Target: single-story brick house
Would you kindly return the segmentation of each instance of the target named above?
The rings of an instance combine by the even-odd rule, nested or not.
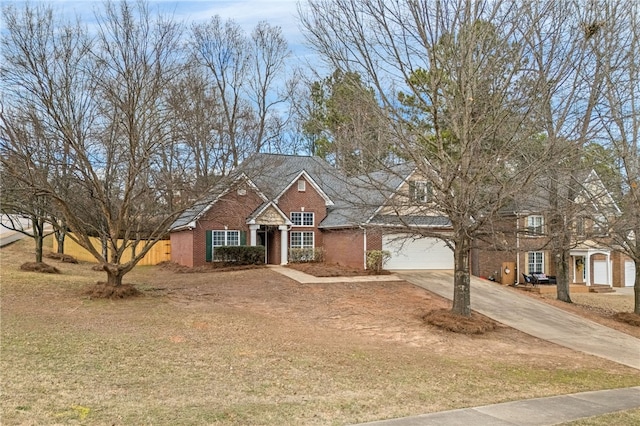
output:
[[[247,160],[233,173],[219,182],[212,190],[207,198],[186,211],[172,224],[170,233],[172,261],[190,267],[203,265],[213,260],[216,247],[230,245],[265,246],[265,261],[269,264],[287,264],[296,249],[322,250],[327,262],[366,270],[366,252],[370,250],[388,250],[392,256],[385,265],[387,269],[454,269],[453,253],[441,239],[416,236],[406,232],[406,223],[410,223],[413,228],[445,233],[450,230],[450,221],[436,211],[425,214],[424,206],[430,203],[430,187],[426,181],[420,180],[411,164],[399,165],[392,170],[356,177],[346,176],[319,157],[267,154],[256,154]],[[397,204],[390,206],[390,200],[401,196],[407,200],[406,205],[421,205],[419,209],[409,210],[398,216]]]

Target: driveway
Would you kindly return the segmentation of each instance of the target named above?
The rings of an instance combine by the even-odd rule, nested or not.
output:
[[[476,311],[499,322],[531,335],[557,344],[569,348],[606,359],[635,368],[640,370],[640,340],[621,332],[598,324],[573,314],[487,281],[471,277],[471,308]],[[453,271],[408,271],[393,271],[398,276],[411,283],[451,300],[453,296]]]

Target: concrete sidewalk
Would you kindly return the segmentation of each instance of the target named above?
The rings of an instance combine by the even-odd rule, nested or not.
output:
[[[501,323],[531,335],[571,349],[593,355],[635,368],[640,370],[640,339],[604,326],[496,284],[471,276],[471,308],[476,311]],[[396,275],[411,283],[451,300],[453,296],[453,273],[449,271],[396,271]]]
[[[583,418],[632,409],[640,408],[640,387],[587,392],[503,403],[470,408],[447,411],[409,417],[365,423],[362,425],[389,426],[465,426],[469,425],[478,426],[548,426]]]
[[[358,276],[336,277],[316,277],[311,275],[294,269],[276,265],[269,265],[269,268],[298,282],[303,284],[320,283],[354,282],[367,282],[390,281],[404,281],[404,279],[392,274],[390,275],[366,275]]]

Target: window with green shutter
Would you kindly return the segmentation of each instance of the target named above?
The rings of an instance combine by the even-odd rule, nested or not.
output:
[[[246,231],[230,230],[206,230],[206,261],[209,262],[213,261],[214,255],[215,247],[228,246],[233,246],[246,245]]]

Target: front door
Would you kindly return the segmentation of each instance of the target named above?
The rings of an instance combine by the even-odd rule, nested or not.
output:
[[[586,271],[584,266],[585,264],[585,257],[583,256],[576,256],[575,259],[575,265],[574,269],[575,273],[575,283],[582,284],[586,282],[586,274],[585,276]]]
[[[263,245],[265,248],[265,264],[280,264],[280,232],[277,226],[266,225],[262,225],[260,229],[257,232],[257,244]]]
[[[257,239],[256,244],[260,245],[265,247],[264,259],[264,263],[268,265],[268,241],[267,230],[262,228],[265,228],[263,227],[256,232]]]

